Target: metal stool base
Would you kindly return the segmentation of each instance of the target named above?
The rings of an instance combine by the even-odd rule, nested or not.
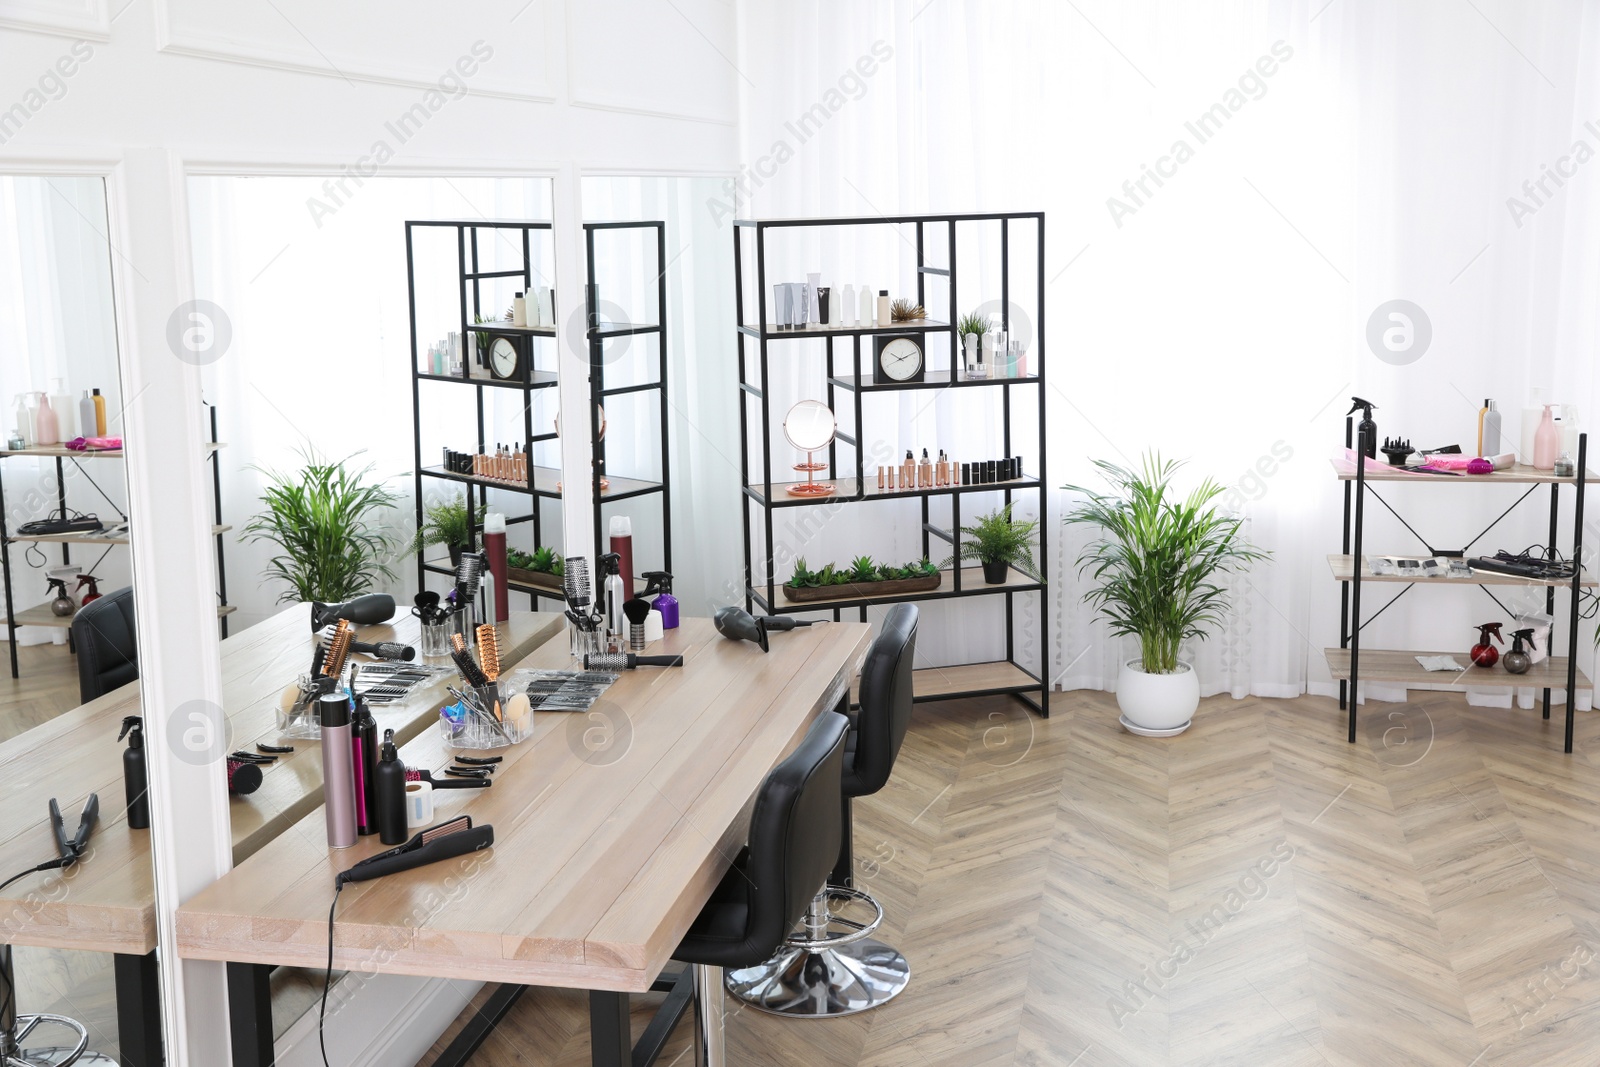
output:
[[[10,1058],[5,1061],[5,1067],[55,1067],[68,1061],[67,1057],[75,1050],[71,1046],[58,1048],[40,1048],[24,1050],[20,1056]],[[88,1051],[71,1062],[73,1067],[119,1067],[119,1061],[115,1060],[96,1052]]]
[[[868,937],[833,948],[814,951],[787,947],[772,959],[754,967],[726,972],[727,992],[750,1006],[767,1013],[793,1018],[838,1018],[862,1012],[886,1003],[905,989],[910,979],[910,967],[905,957],[894,948]]]

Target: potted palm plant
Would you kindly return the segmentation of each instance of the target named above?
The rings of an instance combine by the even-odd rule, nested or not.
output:
[[[248,541],[266,541],[277,549],[264,574],[290,586],[279,598],[279,603],[310,602],[340,603],[368,591],[380,578],[395,579],[388,564],[397,546],[396,539],[380,526],[381,513],[394,507],[400,496],[368,478],[374,466],[352,471],[347,465],[353,457],[329,462],[307,450],[303,468],[290,474],[257,468],[268,480],[261,499],[266,508],[245,526],[241,536]]]
[[[1158,736],[1171,736],[1187,728],[1201,698],[1198,677],[1192,666],[1178,659],[1182,642],[1190,638],[1205,639],[1223,620],[1228,607],[1226,590],[1215,581],[1219,575],[1238,571],[1271,555],[1255,549],[1241,536],[1242,519],[1223,514],[1211,503],[1225,489],[1209,477],[1183,498],[1170,484],[1181,463],[1149,453],[1137,472],[1105,461],[1094,462],[1112,489],[1104,493],[1078,486],[1063,487],[1086,497],[1062,518],[1064,523],[1096,526],[1099,535],[1086,546],[1077,561],[1079,576],[1088,576],[1093,583],[1082,599],[1098,608],[1116,636],[1138,636],[1141,655],[1120,664],[1116,695],[1124,726],[1132,732]]]
[[[962,527],[957,551],[941,565],[947,567],[957,560],[977,561],[982,565],[985,581],[989,584],[1004,584],[1009,568],[1013,567],[1036,581],[1044,580],[1032,556],[1038,520],[1015,520],[1011,518],[1012,505],[1008,504],[996,512],[980,517],[973,526]]]

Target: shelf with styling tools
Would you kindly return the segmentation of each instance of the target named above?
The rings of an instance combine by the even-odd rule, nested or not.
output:
[[[870,609],[903,602],[929,604],[983,597],[1003,610],[1003,659],[920,669],[913,675],[914,699],[921,701],[1010,694],[1047,716],[1049,688],[1043,650],[1049,647],[1044,583],[1012,565],[938,564],[941,556],[973,551],[962,517],[998,501],[996,519],[1024,500],[1043,513],[1046,448],[1044,341],[1044,215],[1040,212],[879,217],[735,220],[734,248],[741,444],[741,487],[746,609],[774,614],[851,611],[865,623]],[[920,539],[923,561],[881,568],[880,581],[797,586],[800,599],[785,594],[785,576],[777,573],[776,520],[790,508],[853,506],[898,500],[905,515],[889,503],[860,514],[876,527],[897,517]],[[823,290],[819,275],[802,283],[775,281],[770,240],[782,231],[844,236],[845,245],[871,236],[852,229],[885,225],[897,228],[905,245],[916,249],[915,289],[896,301],[880,287],[840,284]],[[941,418],[995,426],[993,446],[984,457],[948,457],[930,442],[913,441],[921,461],[895,446],[883,457],[870,432],[888,406],[862,398],[874,393],[915,393],[917,406],[940,405]],[[1019,358],[1028,345],[988,350],[1008,357],[964,362],[957,323],[963,285],[999,298],[995,336],[1031,331],[1032,359]],[[773,401],[774,384],[787,388],[794,347],[775,342],[815,340],[823,375],[787,413]],[[963,278],[958,243],[980,234],[988,247],[999,245],[998,277]],[[813,529],[812,513],[786,512],[799,530]],[[1047,559],[1047,539],[1041,527],[1033,550]],[[937,585],[918,577],[937,567]],[[928,262],[928,253],[942,251],[943,264]],[[970,460],[971,475],[963,479],[961,458]],[[913,528],[910,507],[917,507],[920,520]],[[905,415],[897,406],[888,426]]]
[[[42,528],[53,532],[36,532],[38,518],[17,525],[6,502],[5,475],[8,464],[0,461],[0,575],[3,579],[4,609],[12,678],[19,677],[17,629],[22,626],[68,628],[68,648],[77,653],[69,628],[75,615],[57,616],[48,604],[18,609],[11,571],[11,548],[15,543],[28,545],[23,555],[42,551],[36,546],[59,546],[61,566],[73,566],[72,547],[102,548],[90,570],[113,549],[130,544],[126,517],[80,460],[125,458],[123,449],[81,450],[58,445],[37,445],[25,448],[0,450],[0,460],[33,458],[49,461],[54,468],[54,494],[41,502],[54,513]],[[224,535],[232,528],[222,522],[220,452],[227,444],[219,440],[217,407],[206,404],[210,440],[203,442],[204,462],[209,465],[212,496],[212,536],[215,556],[217,610],[221,637],[228,637],[228,617],[236,609],[227,602]],[[68,508],[67,494],[69,478],[89,485],[106,503],[117,509],[119,517],[97,531]],[[38,502],[22,506],[37,514]]]
[[[1586,486],[1597,478],[1587,467],[1587,434],[1578,434],[1575,470],[1587,472],[1583,478],[1518,464],[1492,473],[1439,476],[1412,473],[1376,459],[1379,449],[1370,406],[1356,397],[1355,409],[1367,406],[1367,415],[1358,426],[1352,414],[1345,418],[1344,456],[1332,462],[1343,491],[1342,552],[1328,556],[1332,577],[1340,583],[1340,646],[1323,651],[1329,672],[1338,685],[1340,709],[1346,711],[1348,743],[1356,743],[1361,681],[1416,686],[1531,688],[1542,691],[1542,721],[1551,720],[1552,690],[1564,690],[1566,709],[1563,750],[1572,754],[1578,690],[1592,690],[1592,682],[1577,668],[1579,626],[1586,589],[1596,584],[1590,573],[1570,561],[1582,560]],[[1486,668],[1473,663],[1475,655],[1363,648],[1363,630],[1400,598],[1419,586],[1477,586],[1511,619],[1518,616],[1497,597],[1495,589],[1519,586],[1543,590],[1543,612],[1551,624],[1543,659],[1521,674],[1507,671],[1503,662]],[[1447,558],[1441,575],[1434,548],[1423,541],[1430,555],[1416,568],[1406,558],[1369,556],[1364,547],[1369,498],[1389,511],[1419,542],[1424,539],[1384,495],[1399,481],[1422,485],[1517,486],[1524,490],[1468,544],[1465,561],[1471,568],[1469,575],[1450,576]],[[1549,488],[1548,536],[1535,558],[1470,551],[1525,501],[1547,484]],[[1560,498],[1563,485],[1574,487],[1571,556],[1561,556],[1556,546],[1561,524]],[[1399,588],[1376,612],[1363,612],[1363,588],[1375,584]],[[1564,642],[1559,643],[1554,630],[1557,590],[1570,590]],[[1473,664],[1461,670],[1429,671],[1417,658],[1454,656]],[[1374,572],[1373,560],[1400,563],[1395,575]],[[1549,655],[1565,643],[1566,656]]]

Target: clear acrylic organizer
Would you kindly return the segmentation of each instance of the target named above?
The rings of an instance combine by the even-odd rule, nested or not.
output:
[[[531,735],[533,722],[531,714],[518,723],[507,718],[500,720],[458,701],[440,708],[439,727],[443,740],[454,749],[485,750],[508,747],[526,740]],[[517,688],[502,681],[467,691],[482,703],[491,705],[497,698],[502,710]],[[466,712],[458,717],[453,708],[461,708]]]

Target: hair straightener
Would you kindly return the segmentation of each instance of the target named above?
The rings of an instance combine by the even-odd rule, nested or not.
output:
[[[50,819],[60,855],[58,867],[65,868],[70,867],[82,858],[89,838],[98,820],[98,795],[91,792],[80,817],[80,823],[74,836],[68,838],[61,812],[56,797],[49,800]]]
[[[403,844],[362,860],[336,876],[336,888],[348,883],[375,879],[492,847],[494,839],[492,824],[474,827],[470,815],[464,815],[420,831]]]

